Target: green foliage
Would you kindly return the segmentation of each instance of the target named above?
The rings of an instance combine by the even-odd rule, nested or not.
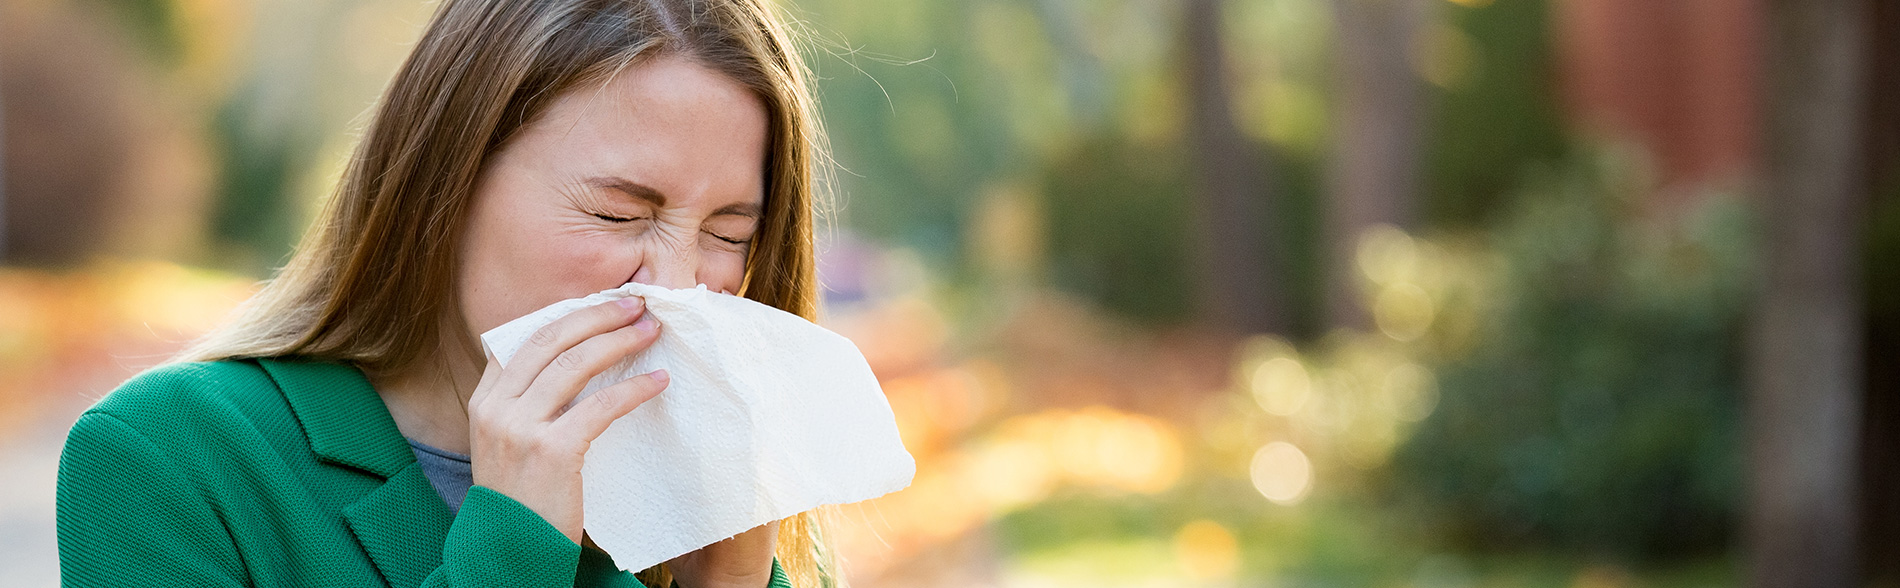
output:
[[[1877,185],[1870,207],[1871,211],[1863,252],[1867,306],[1870,319],[1877,323],[1900,325],[1900,181],[1890,181],[1885,185]],[[1900,162],[1884,163],[1887,177],[1900,179]]]
[[[1324,312],[1326,289],[1324,260],[1326,243],[1323,224],[1325,201],[1323,160],[1280,148],[1273,159],[1269,220],[1262,224],[1274,233],[1272,245],[1277,248],[1282,292],[1287,298],[1289,336],[1298,339],[1316,338],[1325,327]]]
[[[257,274],[266,274],[289,254],[298,236],[297,226],[304,221],[292,191],[292,181],[308,154],[305,144],[295,138],[260,131],[247,124],[251,105],[250,94],[241,94],[226,103],[213,122],[213,133],[218,142],[223,170],[210,224],[210,236],[218,245],[219,258],[212,261],[229,269]]]
[[[171,0],[102,0],[101,3],[117,14],[129,30],[142,45],[146,55],[161,63],[170,64],[180,56],[182,42],[176,24],[176,10]]]
[[[1557,109],[1555,69],[1546,0],[1500,0],[1471,7],[1443,3],[1445,28],[1435,33],[1438,47],[1456,61],[1457,79],[1447,88],[1433,88],[1425,149],[1425,214],[1436,227],[1480,227],[1511,198],[1513,184],[1528,164],[1554,161],[1565,153],[1565,142]]]
[[[1577,161],[1535,179],[1490,234],[1497,265],[1494,301],[1473,347],[1438,367],[1441,405],[1395,458],[1395,494],[1449,512],[1459,534],[1478,545],[1518,547],[1533,544],[1642,560],[1721,550],[1731,542],[1740,488],[1740,336],[1749,283],[1750,235],[1746,211],[1735,198],[1713,197],[1675,223],[1646,220],[1631,210],[1647,190],[1636,174],[1609,158]]]
[[[973,198],[1022,159],[1021,147],[1009,137],[1006,86],[968,81],[989,79],[990,68],[976,46],[969,27],[948,25],[971,20],[970,7],[959,3],[923,2],[869,7],[850,0],[816,0],[800,3],[822,27],[808,30],[808,60],[817,75],[821,109],[840,170],[836,205],[847,224],[887,243],[912,248],[940,268],[956,268],[961,262],[961,245]]]
[[[1089,142],[1065,158],[1051,164],[1045,179],[1051,279],[1055,286],[1087,296],[1106,307],[1136,318],[1158,321],[1184,320],[1192,309],[1193,277],[1190,272],[1191,202],[1183,189],[1185,170],[1178,148],[1146,148],[1121,141],[1104,139]]]

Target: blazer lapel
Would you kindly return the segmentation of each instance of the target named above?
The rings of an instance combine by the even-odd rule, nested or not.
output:
[[[384,478],[384,483],[344,508],[342,514],[346,524],[391,588],[414,588],[441,563],[441,548],[453,517],[424,474],[380,397],[358,369],[347,364],[260,358],[259,363],[278,384],[309,439],[312,449],[323,463],[360,470]]]
[[[426,478],[418,464],[411,463],[383,485],[343,510],[345,520],[391,588],[414,588],[420,585],[425,577],[441,564],[441,549],[452,518],[447,507]]]

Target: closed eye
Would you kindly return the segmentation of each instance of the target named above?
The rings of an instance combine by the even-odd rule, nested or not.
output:
[[[707,233],[718,239],[725,242],[737,245],[741,245],[749,243],[750,239],[735,239],[729,238],[713,233]]]
[[[638,220],[644,217],[621,217],[603,213],[589,213],[594,216],[603,220],[616,223],[623,223]]]

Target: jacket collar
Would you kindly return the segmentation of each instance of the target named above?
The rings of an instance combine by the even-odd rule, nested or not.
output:
[[[320,461],[361,470],[383,478],[385,482],[342,509],[343,518],[387,583],[393,588],[414,588],[441,563],[441,548],[453,517],[420,468],[412,450],[379,396],[361,371],[350,364],[282,358],[257,360],[283,393]]]
[[[415,461],[414,454],[380,397],[360,370],[348,364],[280,358],[257,360],[277,383],[305,431],[313,450],[322,461],[358,468],[388,479]]]

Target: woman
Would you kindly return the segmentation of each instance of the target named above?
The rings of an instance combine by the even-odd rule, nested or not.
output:
[[[68,586],[639,586],[584,537],[580,471],[586,447],[609,423],[665,389],[664,371],[637,377],[562,410],[591,376],[651,343],[661,325],[643,316],[638,298],[579,311],[547,327],[504,369],[480,348],[478,334],[547,304],[635,281],[678,288],[702,284],[811,318],[816,308],[811,219],[820,137],[802,65],[783,24],[761,0],[446,0],[384,97],[338,189],[286,268],[243,308],[238,318],[170,363],[135,377],[83,415],[71,432],[61,463],[58,522],[62,574]],[[836,582],[813,515],[809,513],[757,528],[644,571],[638,581],[691,588],[819,586]]]

